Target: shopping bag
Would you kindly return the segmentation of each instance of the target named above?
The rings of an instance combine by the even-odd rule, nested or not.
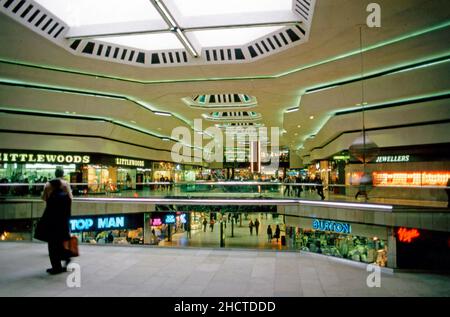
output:
[[[78,241],[77,237],[73,236],[69,239],[70,240],[64,241],[64,247],[70,252],[70,256],[72,257],[76,257],[79,256],[78,245]]]

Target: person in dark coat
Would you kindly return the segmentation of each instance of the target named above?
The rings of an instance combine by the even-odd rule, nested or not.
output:
[[[278,244],[278,238],[279,240],[281,231],[279,225],[277,225],[276,228],[275,233],[275,237],[277,241]]]
[[[260,234],[259,233],[259,227],[260,223],[257,218],[254,223],[255,231],[256,231],[256,235]]]
[[[64,186],[61,180],[57,178],[50,181],[51,188],[50,193],[46,199],[46,207],[43,215],[40,221],[41,223],[41,231],[39,234],[42,238],[38,238],[48,242],[49,256],[52,268],[46,270],[50,274],[58,274],[65,271],[61,264],[63,260],[66,262],[66,267],[70,260],[70,251],[64,248],[64,241],[70,240],[69,219],[71,215],[71,199],[67,191],[64,190]]]
[[[272,229],[270,225],[268,225],[267,232],[268,238],[268,242],[271,242],[272,240]]]

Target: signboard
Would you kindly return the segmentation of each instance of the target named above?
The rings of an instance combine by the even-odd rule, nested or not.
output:
[[[38,152],[36,153],[22,152],[16,151],[18,152],[0,152],[0,163],[48,163],[71,164],[85,164],[90,163],[90,155],[75,154],[53,153]]]
[[[150,225],[153,226],[159,226],[163,224],[175,224],[178,222],[182,224],[183,224],[187,223],[187,215],[186,213],[164,212],[160,212],[153,214],[151,219],[150,220]]]
[[[110,215],[94,216],[72,217],[69,221],[69,227],[72,232],[95,231],[102,231],[122,229],[134,229],[142,227],[143,222],[143,218],[142,214],[128,214],[126,215]]]
[[[115,157],[115,164],[117,165],[128,166],[139,167],[143,167],[145,166],[145,162],[144,160],[140,160],[124,158],[117,157],[116,159]]]
[[[72,219],[69,221],[70,225],[70,229],[72,232],[77,231],[91,231],[104,230],[117,229],[121,229],[125,228],[125,216],[119,216],[117,217],[109,217],[87,218]]]
[[[325,231],[329,231],[338,233],[349,234],[351,233],[351,225],[348,223],[338,222],[330,220],[327,220],[313,219],[312,223],[312,227],[314,230]]]
[[[375,163],[385,163],[404,162],[410,162],[411,156],[409,155],[395,155],[393,156],[378,156],[375,161]]]

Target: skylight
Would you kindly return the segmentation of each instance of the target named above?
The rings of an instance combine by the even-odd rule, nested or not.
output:
[[[251,62],[308,41],[316,0],[132,0],[26,0],[29,5],[25,11],[12,10],[0,5],[0,10],[34,31],[77,55],[146,67],[151,66],[159,67],[180,66],[188,64],[235,63]],[[171,50],[183,50],[183,58],[172,59]],[[131,53],[127,56],[126,47],[140,50],[139,54]],[[8,3],[19,2],[17,9],[24,4],[25,0],[9,0]]]
[[[273,27],[257,27],[245,28],[223,29],[214,30],[196,31],[192,32],[198,40],[201,46],[206,47],[226,46],[237,45],[243,45],[263,36],[283,28],[278,26]]]
[[[139,21],[160,20],[162,19],[157,11],[149,0],[61,0],[34,0],[38,3],[46,8],[61,19],[71,27],[114,23],[134,22]]]
[[[166,0],[168,4],[171,3],[175,4],[180,14],[185,17],[193,17],[213,15],[236,14],[250,14],[256,12],[290,11],[292,8],[292,0],[188,0]]]

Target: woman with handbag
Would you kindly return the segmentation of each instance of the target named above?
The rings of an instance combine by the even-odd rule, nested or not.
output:
[[[69,228],[69,219],[71,215],[71,198],[63,183],[59,178],[52,179],[46,187],[48,189],[45,197],[46,205],[44,213],[37,225],[35,233],[35,238],[44,241],[48,243],[49,256],[52,268],[46,270],[50,274],[58,274],[65,271],[73,253],[64,247],[66,242],[71,240]],[[66,263],[64,269],[60,262],[64,260]],[[58,170],[54,173],[58,178]]]

